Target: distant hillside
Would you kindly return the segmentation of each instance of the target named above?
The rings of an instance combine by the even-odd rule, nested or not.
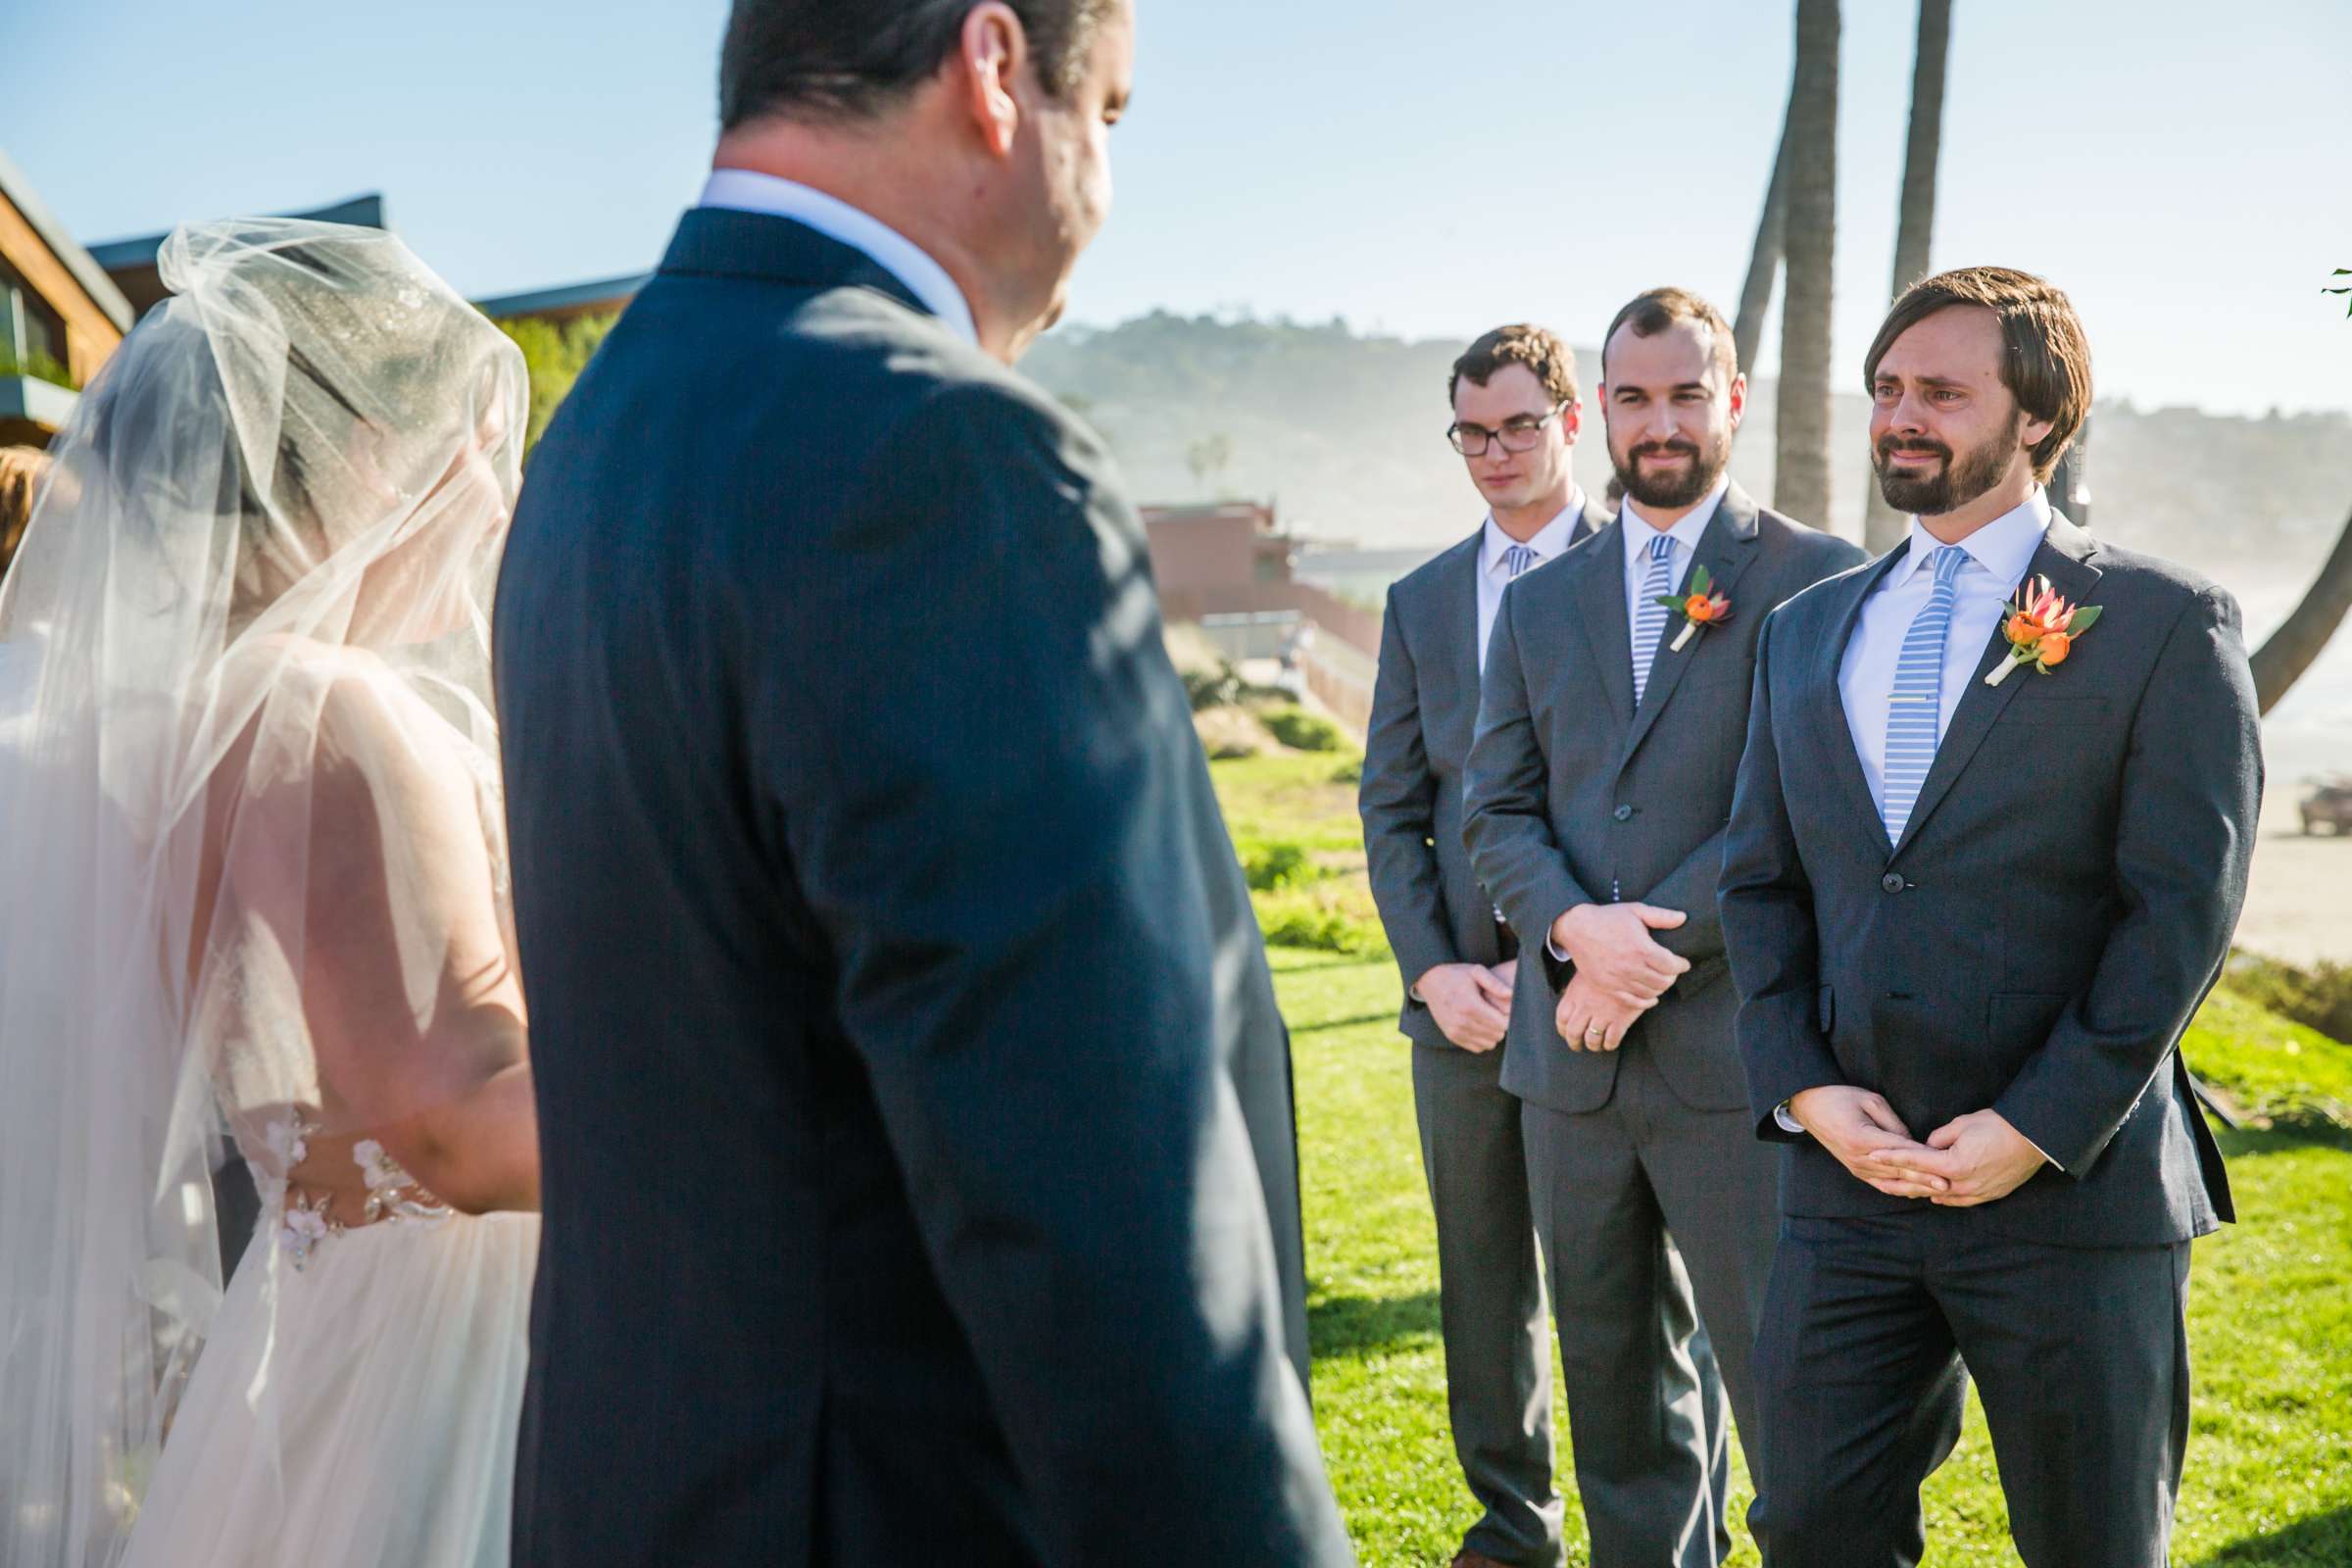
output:
[[[1068,329],[1047,337],[1023,366],[1110,438],[1139,496],[1152,501],[1225,495],[1276,498],[1287,521],[1312,534],[1385,548],[1435,543],[1466,532],[1483,510],[1445,440],[1446,374],[1460,344],[1355,335],[1348,326],[1184,318],[1158,313],[1107,329]],[[2095,525],[2107,537],[2221,569],[2255,551],[2270,564],[2300,571],[2315,564],[2352,505],[2352,416],[2316,415],[2251,419],[2176,409],[2145,413],[2112,402],[2099,406],[2088,454]],[[1838,399],[1836,440],[1852,461],[1837,472],[1836,526],[1857,534],[1866,470],[1867,401],[1857,394]],[[1759,385],[1735,454],[1735,474],[1759,496],[1771,494],[1774,387]],[[1596,409],[1588,403],[1589,429],[1577,456],[1581,481],[1596,491],[1609,475]],[[1223,439],[1224,466],[1196,478],[1186,454]],[[1589,389],[1597,381],[1597,352],[1580,349],[1580,380]]]

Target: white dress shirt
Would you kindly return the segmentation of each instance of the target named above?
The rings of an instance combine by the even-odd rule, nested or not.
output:
[[[1851,735],[1874,803],[1884,813],[1886,729],[1890,697],[1904,639],[1935,586],[1928,560],[1940,543],[1914,517],[1911,522],[1907,557],[1887,570],[1866,601],[1840,665],[1840,692]],[[2025,575],[2049,526],[2051,513],[2045,494],[2037,487],[2026,503],[1977,530],[1958,546],[1968,555],[1954,583],[1956,599],[1945,646],[1936,732],[1939,745],[2014,592]]]
[[[1643,591],[1650,573],[1649,551],[1659,532],[1653,523],[1642,515],[1641,505],[1628,496],[1621,506],[1621,533],[1624,551],[1629,632],[1628,668],[1634,654],[1633,629],[1646,596]],[[1719,480],[1710,492],[1667,532],[1674,542],[1670,569],[1670,593],[1679,593],[1693,564],[1697,544],[1729,490],[1729,476]],[[1670,618],[1667,630],[1671,634],[1678,629]]]
[[[714,169],[703,191],[699,206],[751,212],[791,219],[860,252],[897,278],[952,331],[975,347],[979,342],[970,304],[948,271],[931,256],[899,232],[856,207],[811,187],[773,175],[736,169]]]
[[[1505,587],[1511,579],[1504,554],[1518,542],[1505,533],[1489,514],[1484,525],[1477,580],[1477,628],[1479,667],[1483,676],[1487,651]],[[1573,541],[1585,510],[1586,498],[1580,488],[1572,488],[1568,506],[1525,543],[1534,557],[1528,569],[1558,557]]]

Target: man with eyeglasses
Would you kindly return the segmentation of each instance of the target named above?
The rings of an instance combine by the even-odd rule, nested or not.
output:
[[[1491,511],[1477,532],[1394,585],[1389,596],[1372,719],[1359,796],[1374,894],[1408,992],[1399,1027],[1410,1040],[1419,1135],[1439,1237],[1442,1319],[1453,1443],[1470,1491],[1485,1511],[1464,1537],[1455,1568],[1502,1564],[1548,1568],[1561,1561],[1561,1502],[1552,1483],[1551,1397],[1545,1317],[1516,1101],[1500,1088],[1518,943],[1472,873],[1463,842],[1463,770],[1476,719],[1484,653],[1506,585],[1610,520],[1590,506],[1570,475],[1580,411],[1572,351],[1543,327],[1510,324],[1481,336],[1453,366],[1449,394],[1455,418],[1446,433]]]
[[[1857,548],[1763,509],[1728,479],[1731,446],[1746,403],[1730,325],[1712,305],[1681,289],[1654,289],[1627,304],[1604,336],[1601,398],[1611,463],[1627,494],[1617,518],[1589,544],[1506,593],[1493,633],[1477,731],[1465,767],[1466,828],[1474,871],[1533,951],[1517,996],[1501,1087],[1519,1099],[1534,1223],[1549,1265],[1578,1484],[1594,1562],[1711,1568],[1728,1552],[1726,1395],[1753,1473],[1760,1451],[1751,1355],[1778,1226],[1774,1163],[1750,1117],[1715,894],[1748,719],[1759,631],[1773,607],[1863,559]]]

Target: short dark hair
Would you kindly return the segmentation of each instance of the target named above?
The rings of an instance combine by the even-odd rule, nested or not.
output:
[[[720,59],[720,120],[725,130],[769,116],[834,121],[866,118],[888,107],[939,72],[956,49],[966,18],[980,0],[734,0]],[[1058,101],[1075,86],[1098,26],[1117,0],[1004,0],[1023,24],[1044,89]]]
[[[2046,484],[2084,421],[2092,400],[2091,354],[2080,318],[2067,294],[2042,278],[2012,268],[1974,267],[1947,271],[1915,283],[1894,302],[1869,350],[1864,365],[1865,388],[1875,395],[1876,371],[1893,342],[1913,325],[1951,307],[1976,307],[1990,311],[1998,321],[2004,344],[1999,376],[2027,416],[2051,422],[2051,432],[2032,449],[2036,479]]]
[[[1680,287],[1664,286],[1644,291],[1623,307],[1611,321],[1600,346],[1605,380],[1607,348],[1621,329],[1630,324],[1636,336],[1649,337],[1664,331],[1679,320],[1694,321],[1710,329],[1712,366],[1721,371],[1727,388],[1739,373],[1735,336],[1732,325],[1717,307],[1703,297]]]
[[[1449,408],[1461,382],[1465,377],[1483,388],[1504,365],[1519,365],[1533,372],[1554,405],[1575,403],[1579,395],[1573,352],[1552,331],[1533,324],[1517,323],[1495,328],[1482,335],[1454,362],[1446,389]]]

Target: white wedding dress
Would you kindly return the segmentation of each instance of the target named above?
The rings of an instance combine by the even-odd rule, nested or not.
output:
[[[534,1215],[465,1216],[434,1209],[413,1188],[398,1191],[399,1210],[375,1223],[317,1237],[298,1230],[300,1194],[272,1199],[234,1276],[175,1417],[132,1533],[125,1568],[244,1568],[296,1563],[350,1568],[489,1568],[507,1563],[514,1444],[526,1364],[527,1311],[540,1224]],[[257,1452],[282,1455],[278,1467],[253,1464]],[[379,1165],[376,1177],[398,1184],[405,1173]]]
[[[0,637],[22,690],[0,726],[0,1560],[12,1568],[505,1568],[538,1218],[455,1212],[402,1168],[387,1144],[469,1186],[476,1206],[532,1201],[525,1022],[514,957],[485,607],[519,477],[526,382],[518,350],[388,234],[266,219],[181,228],[161,256],[171,299],[140,322],[82,396],[0,600]],[[265,1209],[223,1291],[209,1179],[225,1138],[254,1173]]]

